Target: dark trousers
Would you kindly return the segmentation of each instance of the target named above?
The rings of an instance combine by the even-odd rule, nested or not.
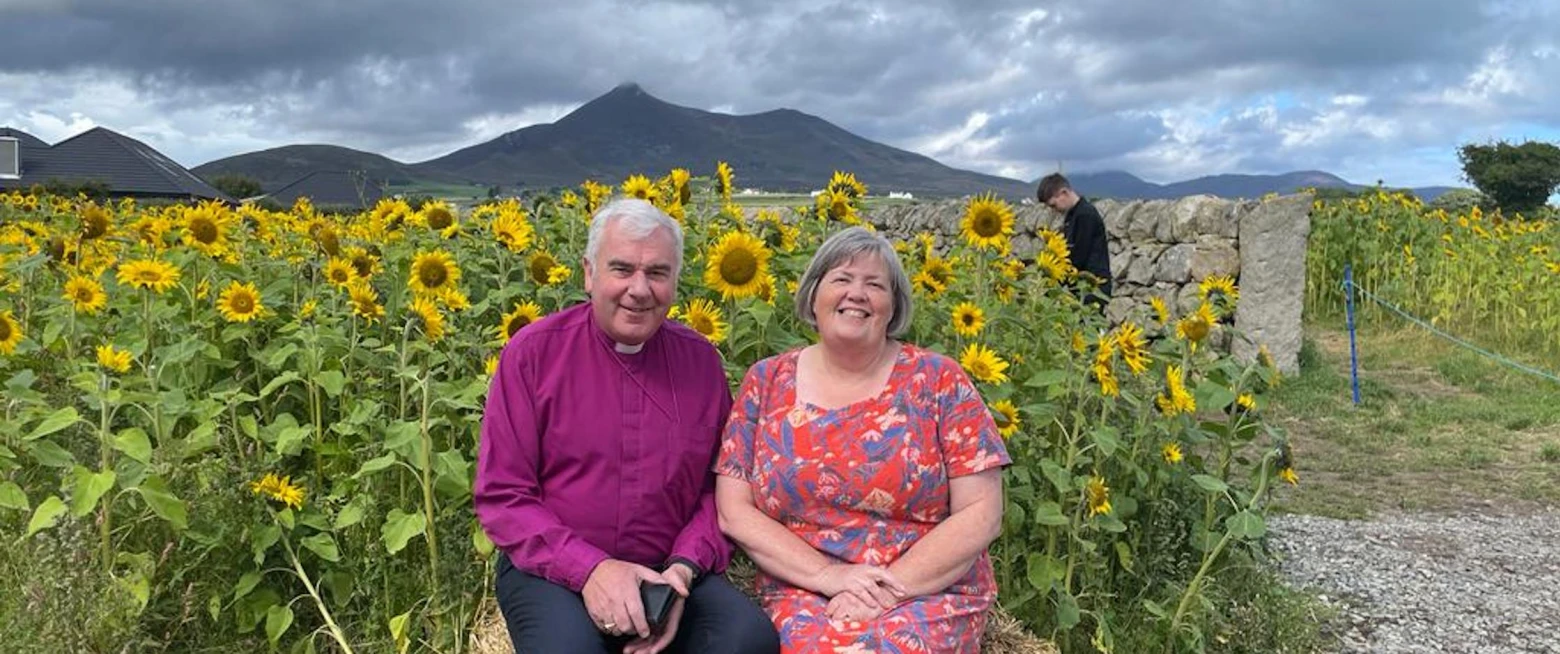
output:
[[[587,613],[582,596],[564,587],[519,570],[500,552],[496,577],[496,596],[517,654],[618,654],[632,637],[612,637],[601,632]],[[691,589],[676,636],[667,651],[679,654],[774,654],[779,652],[778,637],[768,616],[750,599],[720,575],[704,575]]]

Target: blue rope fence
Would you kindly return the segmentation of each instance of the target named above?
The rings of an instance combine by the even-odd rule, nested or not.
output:
[[[1346,266],[1342,287],[1346,295],[1347,326],[1350,338],[1351,360],[1351,373],[1354,405],[1361,404],[1359,384],[1355,321],[1354,297],[1356,293],[1437,336],[1476,353],[1501,365],[1560,384],[1560,376],[1513,360],[1503,355],[1487,350],[1442,330],[1360,287],[1353,282],[1352,266]]]

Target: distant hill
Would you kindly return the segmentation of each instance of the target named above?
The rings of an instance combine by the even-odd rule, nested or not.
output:
[[[695,174],[712,174],[718,160],[732,165],[739,186],[776,191],[803,192],[823,187],[835,170],[850,171],[876,194],[898,191],[941,196],[972,194],[989,190],[1014,198],[1028,197],[1031,186],[1021,181],[951,168],[927,157],[864,139],[817,117],[787,108],[740,116],[703,111],[662,102],[634,84],[622,84],[553,123],[530,126],[414,166],[414,171],[447,174],[484,184],[539,186],[577,185],[585,179],[620,180],[632,174],[662,175],[673,167],[687,167]]]
[[[291,145],[223,158],[194,167],[191,171],[208,181],[223,174],[240,174],[257,180],[266,192],[273,192],[314,172],[365,171],[369,180],[396,186],[409,184],[419,180],[434,181],[454,181],[434,171],[416,172],[407,165],[377,154],[333,145]]]
[[[632,83],[619,86],[552,123],[529,126],[425,162],[406,164],[373,153],[329,145],[292,145],[219,159],[192,169],[207,181],[220,174],[237,173],[257,179],[268,193],[316,172],[366,171],[369,178],[397,186],[417,183],[497,185],[506,189],[575,186],[588,179],[616,184],[631,174],[662,175],[674,167],[688,168],[696,175],[712,175],[717,161],[726,161],[735,169],[737,186],[783,192],[805,192],[823,187],[835,170],[852,172],[876,194],[907,191],[919,197],[960,196],[992,191],[1011,200],[1033,199],[1035,183],[952,168],[930,158],[859,137],[821,118],[787,108],[740,116],[705,111],[666,103]],[[1216,175],[1168,184],[1151,183],[1121,170],[1067,174],[1080,193],[1093,198],[1158,199],[1200,194],[1256,198],[1271,192],[1287,193],[1303,187],[1365,189],[1323,171],[1302,171],[1273,175]],[[1428,202],[1448,187],[1413,189]]]
[[[1304,188],[1332,188],[1358,191],[1369,187],[1351,183],[1335,175],[1322,171],[1300,171],[1271,175],[1251,175],[1229,174],[1206,176],[1184,181],[1161,185],[1146,181],[1123,171],[1106,171],[1094,173],[1067,174],[1069,181],[1085,196],[1096,198],[1139,199],[1156,199],[1175,198],[1199,194],[1208,194],[1224,197],[1258,198],[1270,192],[1284,194]],[[1427,202],[1454,187],[1435,186],[1411,189],[1423,200]]]

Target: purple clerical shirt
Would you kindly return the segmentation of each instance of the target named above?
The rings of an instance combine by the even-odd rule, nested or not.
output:
[[[580,592],[596,564],[609,557],[656,568],[674,558],[685,558],[706,571],[724,571],[732,548],[718,528],[711,468],[732,399],[718,352],[701,334],[669,320],[635,353],[621,353],[597,325],[588,303],[565,309],[521,329],[504,348],[485,403],[474,488],[475,513],[490,539],[509,556],[516,568]]]

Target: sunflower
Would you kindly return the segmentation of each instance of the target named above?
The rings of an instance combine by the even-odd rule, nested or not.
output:
[[[339,288],[344,288],[358,278],[357,271],[349,260],[341,257],[332,257],[327,262],[323,270],[326,280],[331,284]]]
[[[419,251],[414,258],[408,285],[418,295],[438,295],[454,288],[461,277],[461,271],[450,254],[441,250],[436,250],[429,252]]]
[[[318,306],[318,300],[311,298],[304,301],[297,311],[297,316],[299,320],[306,320],[313,316],[317,310]]]
[[[64,285],[64,298],[70,301],[76,311],[88,314],[95,314],[106,305],[107,297],[101,284],[95,278],[77,275],[70,278]]]
[[[1062,260],[1070,262],[1070,247],[1065,237],[1060,233],[1056,231],[1048,229],[1041,229],[1039,233],[1040,239],[1044,241],[1045,247],[1045,251],[1050,253]]]
[[[771,253],[761,240],[747,233],[734,230],[723,235],[709,252],[704,278],[706,285],[722,294],[723,299],[741,298],[757,295],[761,289],[762,281],[769,273],[769,260]]]
[[[363,279],[360,278],[347,287],[350,300],[353,306],[353,314],[358,317],[363,318],[370,323],[375,322],[384,316],[385,311],[383,306],[379,304],[377,291]]]
[[[1128,321],[1123,323],[1116,331],[1114,339],[1122,358],[1134,375],[1141,374],[1147,370],[1149,362],[1148,346],[1141,329],[1132,322]]]
[[[585,193],[585,216],[588,219],[600,208],[605,200],[611,196],[612,192],[612,187],[589,180],[587,180],[582,184],[582,188]]]
[[[80,214],[81,224],[81,239],[90,240],[101,238],[109,234],[112,228],[112,216],[107,210],[95,204],[89,202],[82,210]]]
[[[1180,366],[1169,366],[1166,370],[1167,392],[1160,394],[1156,397],[1156,404],[1164,415],[1168,417],[1173,417],[1180,414],[1190,414],[1196,411],[1196,401],[1187,390],[1185,384],[1184,375]]]
[[[539,320],[543,314],[541,307],[534,302],[529,301],[522,303],[518,303],[510,313],[504,315],[498,328],[499,339],[506,342],[525,326]]]
[[[993,194],[988,193],[972,199],[967,205],[961,224],[961,234],[971,246],[984,249],[1001,249],[1006,245],[1013,233],[1014,217],[1013,209],[1008,203],[995,197]]]
[[[1016,433],[1022,424],[1018,413],[1018,409],[1011,400],[1004,399],[993,403],[990,407],[994,421],[1001,436],[1009,437]]]
[[[854,225],[862,223],[848,194],[826,192],[818,194],[815,201],[817,215],[820,220],[832,220]]]
[[[757,297],[762,301],[771,306],[774,306],[776,289],[774,276],[770,274],[765,276],[761,279],[760,288]]]
[[[148,260],[144,259],[127,261],[119,266],[116,279],[120,284],[142,289],[149,289],[159,294],[167,291],[177,283],[180,277],[180,270],[172,264],[158,260]]]
[[[1249,393],[1242,393],[1236,399],[1236,406],[1245,411],[1254,411],[1256,408],[1256,401],[1255,396]]]
[[[500,359],[500,355],[492,355],[487,358],[484,363],[484,374],[490,378],[496,374]]]
[[[1064,282],[1076,273],[1069,259],[1057,256],[1049,250],[1040,253],[1035,261],[1037,265],[1052,282],[1060,284]]]
[[[1089,515],[1091,517],[1102,514],[1107,515],[1111,513],[1112,509],[1109,498],[1110,490],[1102,476],[1093,475],[1087,483],[1086,492]]]
[[[733,170],[727,162],[721,161],[717,163],[715,182],[715,187],[717,192],[725,201],[729,201],[733,192],[734,178]]]
[[[1005,372],[1009,364],[998,356],[994,351],[980,344],[970,343],[961,355],[961,363],[971,376],[983,382],[998,384],[1008,382]]]
[[[435,303],[427,298],[417,298],[412,301],[409,308],[420,320],[424,334],[430,342],[437,342],[445,336],[445,328],[444,317]]]
[[[699,298],[690,300],[686,308],[682,313],[679,320],[704,336],[713,343],[720,343],[725,339],[726,327],[721,310],[710,300]]]
[[[359,278],[368,279],[381,272],[382,268],[379,257],[365,248],[356,246],[350,246],[344,249],[342,256],[349,261]]]
[[[1162,458],[1166,463],[1173,464],[1181,462],[1184,457],[1182,449],[1178,443],[1174,442],[1170,442],[1163,445],[1161,449]]]
[[[1289,484],[1298,486],[1299,477],[1293,467],[1283,467],[1278,473],[1278,477]]]
[[[270,499],[284,504],[293,509],[300,509],[307,491],[302,486],[292,484],[289,476],[279,476],[274,473],[267,473],[261,479],[250,483],[250,490],[256,495],[264,495]]]
[[[21,327],[15,320],[11,310],[0,311],[0,354],[12,354],[23,337]]]
[[[671,171],[669,176],[676,204],[686,206],[691,202],[691,189],[690,184],[691,174],[688,170],[681,168],[676,168]]]
[[[1119,382],[1114,374],[1114,368],[1112,364],[1118,351],[1117,337],[1114,333],[1100,335],[1098,342],[1094,360],[1091,366],[1091,371],[1095,379],[1100,385],[1102,395],[1108,397],[1117,397],[1120,393]]]
[[[536,250],[528,261],[527,268],[532,280],[538,285],[548,285],[550,270],[559,265],[552,255],[542,250]]]
[[[253,283],[240,284],[234,280],[225,288],[218,299],[218,310],[228,322],[248,322],[260,316],[264,309],[259,291]]]
[[[1193,348],[1208,336],[1213,326],[1217,321],[1209,304],[1205,302],[1200,304],[1196,311],[1177,322],[1176,331],[1177,338],[1189,341]]]
[[[1231,277],[1227,275],[1218,275],[1205,278],[1199,285],[1199,295],[1203,303],[1212,305],[1218,316],[1222,318],[1232,316],[1239,299],[1239,292]]]
[[[227,254],[229,244],[228,233],[233,216],[224,205],[215,201],[209,201],[184,209],[181,220],[184,233],[182,239],[184,244],[208,256],[216,258]]]
[[[567,266],[561,265],[555,265],[548,270],[547,277],[547,285],[556,285],[568,280],[572,275],[572,269]]]
[[[985,325],[985,318],[983,310],[975,304],[968,302],[963,302],[952,309],[952,321],[954,331],[960,335],[968,337],[975,337],[981,332]]]
[[[1072,348],[1076,353],[1081,354],[1085,353],[1088,347],[1087,342],[1084,336],[1081,332],[1074,331],[1071,335],[1070,343]]]
[[[643,175],[632,175],[624,181],[621,188],[625,195],[645,200],[655,204],[660,204],[660,191],[651,180]]]
[[[334,257],[340,256],[341,252],[340,233],[334,225],[321,221],[311,226],[310,232],[316,243],[327,256]]]
[[[828,193],[836,195],[842,195],[851,199],[861,199],[867,195],[867,187],[856,179],[853,173],[835,171],[826,188]]]
[[[571,190],[566,190],[559,196],[558,203],[563,207],[572,209],[581,207],[582,200],[578,194]]]
[[[511,252],[520,252],[529,247],[534,238],[535,232],[523,210],[516,208],[512,210],[502,210],[490,225],[490,229],[496,240],[501,243]]]
[[[118,350],[111,345],[106,344],[95,347],[97,363],[104,369],[118,374],[123,374],[129,371],[133,360],[131,351]]]
[[[944,290],[951,286],[955,279],[954,268],[954,260],[929,256],[921,269],[938,285],[939,289]]]
[[[439,233],[446,238],[451,238],[459,232],[459,225],[457,216],[451,207],[442,201],[427,202],[416,215],[417,222]]]
[[[1158,296],[1154,296],[1150,298],[1151,306],[1155,314],[1156,320],[1161,326],[1168,324],[1170,317],[1168,308],[1164,300]]]
[[[1003,277],[1010,280],[1016,281],[1021,277],[1025,267],[1025,263],[1019,259],[1008,259],[1002,262],[1001,268]]]

